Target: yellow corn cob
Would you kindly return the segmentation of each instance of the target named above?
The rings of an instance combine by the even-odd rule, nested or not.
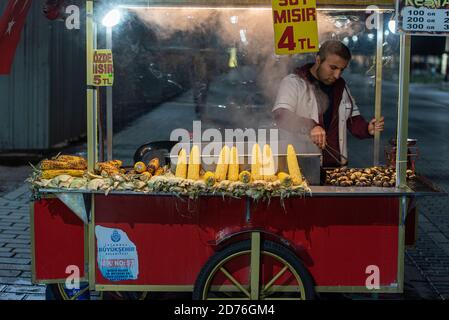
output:
[[[213,186],[215,183],[215,174],[213,172],[209,171],[208,171],[204,174],[203,179],[207,186]]]
[[[164,174],[165,172],[165,171],[163,167],[159,167],[154,174],[155,176],[159,176]]]
[[[152,173],[153,174],[157,171],[160,166],[160,163],[158,158],[153,158],[148,164],[147,168],[148,172]]]
[[[263,154],[262,158],[263,162],[262,172],[264,180],[273,182],[277,180],[277,178],[275,174],[275,171],[274,160],[271,148],[268,144],[265,144],[263,150]]]
[[[143,174],[141,175],[147,176],[145,177],[151,178],[152,176],[152,174],[146,171],[141,173]]]
[[[284,172],[279,172],[277,176],[282,185],[286,187],[290,187],[291,186],[293,182],[291,176],[288,174]]]
[[[70,155],[60,155],[53,160],[64,161],[86,161],[86,159],[82,157]]]
[[[187,175],[187,159],[186,150],[182,148],[178,156],[178,160],[176,168],[176,174],[175,172],[176,177],[185,179]]]
[[[109,175],[115,174],[120,172],[118,168],[110,163],[108,162],[100,162],[95,165],[95,171],[100,174],[104,171]]]
[[[190,179],[195,180],[199,180],[200,166],[200,159],[199,150],[197,145],[194,145],[191,150],[189,159],[188,170],[187,178]]]
[[[239,175],[239,181],[243,183],[247,183],[251,182],[251,173],[247,171],[242,171]]]
[[[84,175],[85,171],[83,170],[44,170],[43,172],[42,170],[41,178],[44,179],[51,179],[57,176],[62,175],[69,175],[75,177],[81,177]]]
[[[226,180],[226,179],[228,168],[230,153],[229,147],[226,144],[222,149],[220,153],[218,161],[215,172],[215,177],[216,181],[221,181]]]
[[[140,174],[141,173],[145,172],[147,170],[146,165],[142,162],[138,161],[140,162],[136,162],[134,166],[134,170],[138,173]]]
[[[60,160],[45,160],[41,161],[40,166],[41,170],[55,170],[72,169],[83,170],[87,168],[87,164],[85,161],[71,160],[66,161]]]
[[[254,144],[252,149],[251,168],[251,175],[253,180],[262,180],[263,178],[262,167],[261,163],[262,161],[262,157],[260,148],[258,144]]]
[[[119,169],[122,165],[122,161],[120,160],[112,160],[105,162],[101,162],[98,164],[103,164],[110,165]]]
[[[237,149],[234,145],[231,149],[230,154],[230,162],[228,170],[228,180],[233,181],[238,181],[239,179],[239,166],[238,151]]]
[[[303,183],[303,179],[297,159],[296,152],[293,146],[294,145],[289,144],[287,150],[287,162],[289,173],[292,179],[294,185],[300,185]]]

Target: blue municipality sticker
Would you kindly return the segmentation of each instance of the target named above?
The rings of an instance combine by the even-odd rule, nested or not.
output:
[[[97,241],[97,260],[100,271],[104,278],[113,281],[134,280],[138,278],[138,258],[137,249],[134,243],[130,240],[125,232],[119,229],[108,228],[100,226],[95,226],[95,233]]]

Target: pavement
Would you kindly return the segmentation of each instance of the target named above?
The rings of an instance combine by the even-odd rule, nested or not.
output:
[[[39,285],[32,285],[31,280],[31,257],[30,236],[29,205],[30,193],[27,185],[22,184],[21,186],[7,193],[2,193],[0,199],[0,300],[41,300],[45,299],[45,286]]]

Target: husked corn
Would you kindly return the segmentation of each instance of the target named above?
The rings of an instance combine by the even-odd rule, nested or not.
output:
[[[228,168],[230,154],[230,150],[228,146],[226,145],[225,144],[221,151],[219,157],[215,172],[215,177],[216,181],[220,182],[221,181],[226,180],[226,179]]]
[[[251,168],[251,176],[253,180],[262,180],[263,178],[262,167],[261,162],[262,164],[262,157],[260,148],[258,144],[254,144],[252,149]]]
[[[156,171],[160,166],[160,162],[158,158],[153,158],[148,164],[147,169],[150,173],[154,174]]]
[[[71,160],[42,160],[40,164],[40,169],[43,170],[57,170],[70,169],[83,170],[87,168],[87,164],[85,161]]]
[[[204,174],[203,179],[207,186],[213,186],[215,183],[215,174],[213,172],[209,171],[208,171]]]
[[[175,172],[176,177],[185,179],[187,176],[187,156],[186,151],[185,149],[181,149],[178,156],[176,168],[176,174]]]
[[[191,150],[189,159],[188,170],[187,178],[190,179],[195,180],[199,180],[200,168],[200,158],[199,149],[197,145],[194,145]]]
[[[251,173],[247,171],[242,171],[239,175],[239,181],[243,183],[250,183],[251,181]]]
[[[230,162],[228,172],[228,180],[233,181],[238,181],[239,179],[239,164],[238,151],[236,146],[231,147],[230,156]]]
[[[164,174],[165,172],[163,167],[159,167],[154,174],[155,176],[159,176]]]
[[[118,168],[110,163],[108,162],[102,162],[95,164],[95,171],[100,174],[104,171],[105,172],[109,175],[115,174],[120,172],[119,168]]]
[[[140,162],[136,162],[134,166],[134,170],[138,173],[140,174],[141,173],[145,172],[147,170],[146,166],[143,162],[139,161]]]
[[[62,175],[69,175],[73,177],[81,177],[84,175],[85,171],[86,170],[43,170],[41,174],[41,179],[51,179],[57,176]]]
[[[291,186],[293,182],[291,176],[288,174],[284,172],[280,172],[279,174],[278,172],[278,178],[282,185],[286,187],[290,187]]]
[[[298,162],[295,149],[294,149],[293,145],[289,144],[287,150],[287,162],[289,173],[292,179],[294,185],[300,185],[303,183],[303,179]]]
[[[263,179],[267,181],[272,181],[270,182],[277,180],[277,178],[275,174],[275,169],[274,160],[271,148],[268,144],[265,144],[263,149],[263,153],[262,158],[263,162],[262,171]]]

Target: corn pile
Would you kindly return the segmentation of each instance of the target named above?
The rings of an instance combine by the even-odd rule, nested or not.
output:
[[[302,176],[293,147],[289,146],[287,159],[289,172],[275,172],[274,158],[270,146],[265,144],[262,150],[259,145],[255,144],[252,150],[251,171],[240,171],[238,148],[225,146],[221,150],[215,170],[204,172],[201,168],[201,160],[200,151],[197,146],[193,146],[187,159],[187,151],[183,149],[179,153],[175,174],[171,173],[166,166],[161,168],[159,158],[154,158],[148,163],[136,162],[131,170],[122,169],[122,161],[118,160],[96,163],[94,173],[85,172],[86,162],[79,159],[77,163],[72,159],[72,166],[83,167],[79,176],[64,171],[61,175],[45,175],[36,176],[29,180],[36,189],[43,188],[57,188],[78,189],[92,191],[101,191],[107,194],[111,191],[132,191],[148,193],[173,193],[177,195],[184,195],[195,198],[202,194],[219,194],[224,196],[237,197],[247,196],[256,199],[268,199],[274,196],[284,198],[294,195],[303,195],[310,192],[306,182]],[[40,164],[46,168],[53,168],[56,164],[48,160]],[[65,168],[61,163],[59,168]],[[60,158],[53,161],[62,161]]]
[[[87,170],[87,162],[84,158],[76,156],[66,155],[59,155],[54,158],[50,160],[46,159],[41,161],[37,170],[40,175],[41,179],[51,179],[61,175],[65,175],[75,177],[82,177],[85,173],[86,168]]]
[[[239,155],[236,145],[231,148],[226,145],[221,149],[214,172],[208,171],[202,174],[199,148],[193,146],[187,161],[187,151],[182,148],[178,155],[178,160],[174,177],[167,175],[151,184],[150,189],[157,190],[163,185],[168,186],[164,190],[169,189],[176,192],[185,190],[187,193],[199,191],[204,192],[219,193],[236,197],[249,196],[257,199],[262,198],[268,198],[272,196],[288,196],[294,194],[302,194],[310,191],[302,175],[293,146],[289,145],[287,159],[289,172],[275,172],[274,156],[269,145],[264,145],[262,150],[258,144],[254,144],[251,153],[251,171],[240,171]],[[171,188],[172,183],[175,187]]]

